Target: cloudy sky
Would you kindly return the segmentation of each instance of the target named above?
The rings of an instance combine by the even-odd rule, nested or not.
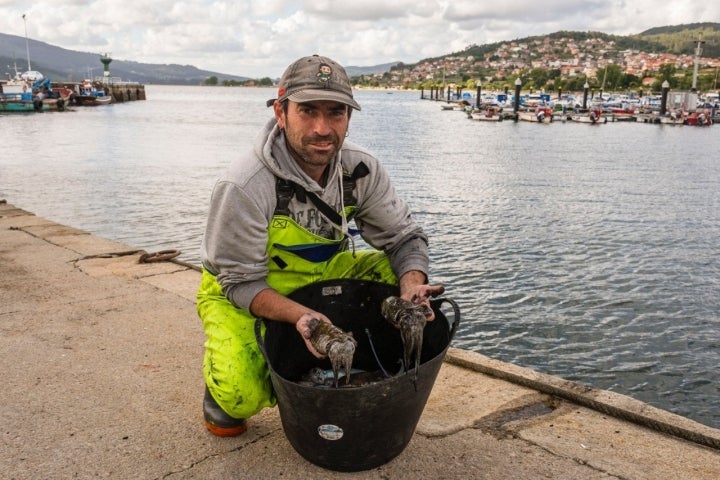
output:
[[[286,66],[298,57],[315,53],[330,56],[344,65],[367,66],[397,61],[413,63],[424,58],[459,51],[472,44],[482,44],[556,32],[560,30],[595,31],[616,34],[634,34],[653,27],[698,22],[720,22],[720,2],[709,0],[401,0],[89,0],[34,0],[30,2],[0,0],[0,32],[24,37],[26,26],[28,37],[68,49],[96,53],[110,52],[113,58],[148,63],[176,63],[193,65],[206,70],[251,77],[279,77]]]

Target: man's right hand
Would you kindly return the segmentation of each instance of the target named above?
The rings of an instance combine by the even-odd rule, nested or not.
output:
[[[295,324],[296,329],[305,343],[308,350],[316,357],[321,359],[326,357],[319,353],[311,344],[310,339],[312,335],[312,331],[310,323],[313,318],[325,322],[332,323],[329,318],[321,313],[312,310],[282,295],[273,289],[268,288],[259,292],[255,297],[251,303],[250,308],[251,313],[255,316],[276,321],[281,321]]]
[[[314,320],[318,320],[324,322],[331,323],[328,317],[318,312],[311,311],[302,314],[295,324],[296,329],[300,334],[308,350],[317,358],[322,359],[326,357],[326,356],[319,353],[313,346],[311,342],[312,333],[313,333]]]

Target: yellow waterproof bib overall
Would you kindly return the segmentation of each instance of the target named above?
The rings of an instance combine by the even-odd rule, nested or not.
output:
[[[214,275],[203,269],[201,284],[197,296],[197,310],[203,322],[206,337],[203,370],[206,383],[213,397],[225,412],[236,418],[249,418],[263,408],[274,406],[276,402],[271,383],[269,370],[257,344],[254,331],[255,318],[249,311],[236,308],[223,294],[221,288]],[[270,222],[267,249],[270,258],[267,283],[283,295],[316,281],[344,278],[370,280],[397,285],[397,279],[391,268],[388,257],[382,251],[364,250],[353,253],[347,250],[347,240],[330,240],[313,234],[299,225],[289,216],[276,214]],[[346,213],[354,213],[355,206],[346,207]]]

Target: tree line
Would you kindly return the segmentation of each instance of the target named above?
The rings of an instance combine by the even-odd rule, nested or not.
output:
[[[483,69],[446,77],[445,84],[472,90],[478,87],[478,78],[493,78],[492,81],[484,82],[479,86],[484,90],[497,90],[513,89],[516,79],[520,78],[523,91],[582,91],[586,83],[592,91],[639,91],[649,89],[654,92],[660,92],[665,81],[669,83],[670,88],[676,90],[690,90],[692,86],[693,68],[683,69],[677,68],[674,64],[668,63],[661,66],[657,72],[646,72],[641,76],[625,73],[619,65],[612,64],[597,69],[596,75],[592,77],[581,75],[563,77],[560,70],[540,67],[521,70],[518,75],[499,77],[494,76],[495,72]],[[419,82],[407,82],[399,85],[392,82],[392,72],[386,72],[380,77],[361,76],[353,78],[353,84],[360,87],[399,87],[409,89],[418,89],[443,88],[442,80],[435,79]],[[718,70],[707,70],[699,72],[696,81],[697,91],[715,91],[720,88]],[[645,77],[654,77],[653,83],[648,86],[642,86]]]
[[[220,81],[217,76],[211,76],[206,78],[202,84],[206,86],[219,86],[217,85],[226,86],[273,86],[274,84],[273,80],[268,77],[264,77],[260,79],[233,80],[228,80],[228,79]]]

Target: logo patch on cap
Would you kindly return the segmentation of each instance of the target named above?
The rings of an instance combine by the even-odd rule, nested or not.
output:
[[[327,86],[327,82],[328,83],[332,74],[332,69],[328,64],[322,63],[319,67],[318,72],[316,75],[318,82]]]

